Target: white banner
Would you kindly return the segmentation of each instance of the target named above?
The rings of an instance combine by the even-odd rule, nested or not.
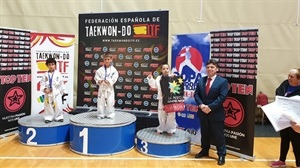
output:
[[[75,35],[61,34],[37,33],[31,33],[31,63],[32,83],[31,110],[31,114],[38,114],[44,112],[44,95],[42,91],[40,91],[40,81],[43,75],[48,69],[45,63],[47,58],[51,57],[55,59],[57,63],[55,68],[61,73],[65,83],[66,90],[69,95],[62,97],[63,101],[63,105],[62,107],[65,112],[70,112],[73,108],[73,90],[74,68],[74,51]]]

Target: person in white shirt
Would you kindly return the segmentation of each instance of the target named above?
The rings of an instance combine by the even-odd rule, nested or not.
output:
[[[176,121],[176,117],[175,112],[168,112],[168,113],[162,108],[164,108],[163,99],[164,94],[163,93],[163,87],[165,87],[161,85],[161,81],[170,77],[175,76],[169,74],[169,70],[170,68],[168,64],[163,64],[161,67],[161,69],[162,75],[157,76],[157,77],[155,80],[152,75],[153,74],[148,75],[148,84],[153,88],[157,88],[158,95],[157,100],[158,98],[158,113],[159,125],[157,128],[157,133],[159,134],[163,134],[161,133],[166,132],[170,135],[174,134],[176,132],[176,128],[177,124]]]
[[[102,119],[106,117],[107,118],[111,118],[111,119],[115,117],[115,111],[114,107],[115,101],[115,96],[114,85],[117,80],[119,76],[119,74],[115,67],[112,64],[112,57],[110,54],[106,54],[103,56],[104,61],[104,65],[99,68],[96,72],[94,78],[95,81],[98,86],[99,84],[98,92],[97,111],[98,111],[97,118]]]
[[[44,109],[44,119],[45,123],[48,123],[54,120],[56,121],[63,122],[63,111],[61,105],[62,107],[62,95],[68,94],[66,92],[66,91],[62,77],[60,72],[56,70],[56,60],[53,58],[48,58],[46,61],[46,66],[48,67],[48,71],[44,73],[41,80],[40,85],[41,83],[41,92],[42,90],[45,94]]]

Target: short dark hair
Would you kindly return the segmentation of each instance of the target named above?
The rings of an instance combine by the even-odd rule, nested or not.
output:
[[[50,63],[54,63],[56,66],[56,60],[53,58],[48,58],[46,61],[46,65],[48,65]]]
[[[206,64],[206,66],[210,64],[212,64],[216,66],[218,68],[219,68],[217,60],[213,59],[209,59]]]

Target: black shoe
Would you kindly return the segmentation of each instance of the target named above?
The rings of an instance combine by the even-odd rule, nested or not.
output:
[[[59,119],[58,122],[63,122],[64,120],[63,119]]]
[[[195,158],[203,158],[201,157],[209,156],[208,153],[207,151],[207,153],[202,151],[195,155]]]
[[[220,165],[224,165],[225,163],[225,156],[219,156],[218,161],[218,163],[216,164]]]
[[[52,122],[49,120],[45,120],[45,124],[46,123]]]

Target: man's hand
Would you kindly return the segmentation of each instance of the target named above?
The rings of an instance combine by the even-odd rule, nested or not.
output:
[[[208,105],[203,104],[199,105],[199,107],[204,113],[208,114],[210,111],[211,113],[211,109],[207,106]]]

